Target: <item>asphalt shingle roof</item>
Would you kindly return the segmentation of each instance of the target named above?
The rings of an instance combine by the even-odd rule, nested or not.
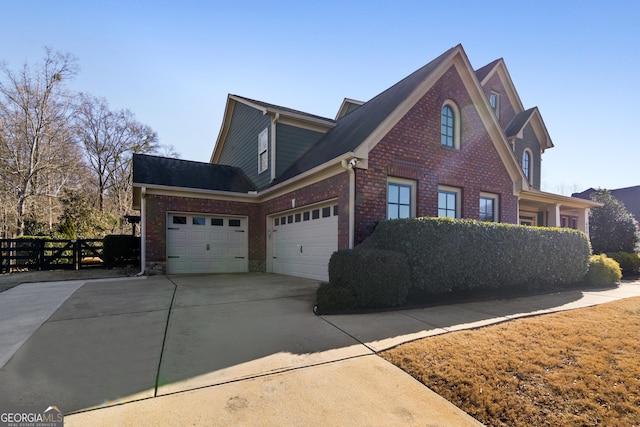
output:
[[[252,182],[240,168],[231,166],[214,164],[140,154],[133,154],[133,184],[157,185],[177,187],[245,193],[258,190]]]
[[[351,151],[355,150],[420,84],[457,48],[457,46],[448,50],[438,57],[402,80],[376,96],[353,111],[337,120],[335,127],[331,129],[317,142],[284,172],[273,184],[282,182]]]
[[[536,109],[536,107],[533,107],[516,115],[511,121],[505,130],[505,133],[508,138],[516,136],[520,132]]]

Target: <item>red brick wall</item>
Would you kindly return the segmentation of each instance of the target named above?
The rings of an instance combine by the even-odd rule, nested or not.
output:
[[[437,216],[437,190],[439,184],[462,188],[462,218],[478,219],[479,215],[479,201],[480,191],[500,194],[500,222],[517,223],[517,197],[513,195],[513,184],[456,70],[452,67],[396,125],[369,154],[369,170],[357,170],[356,211],[356,244],[360,242],[370,234],[376,221],[386,218],[387,177],[397,177],[417,180],[417,216]],[[460,150],[442,148],[440,138],[440,116],[443,103],[448,99],[453,100],[457,105],[461,115],[461,138]]]

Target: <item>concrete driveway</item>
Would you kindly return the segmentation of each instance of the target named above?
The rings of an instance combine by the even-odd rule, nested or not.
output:
[[[66,414],[65,425],[256,425],[302,425],[313,424],[368,425],[477,425],[477,422],[403,372],[376,356],[375,352],[412,339],[508,320],[516,317],[580,307],[640,294],[639,284],[592,292],[570,292],[498,302],[494,301],[356,316],[315,316],[312,312],[318,282],[270,274],[249,274],[135,278],[81,283],[26,284],[0,294],[0,408],[8,404],[57,406]],[[7,331],[22,331],[22,338],[15,336]]]

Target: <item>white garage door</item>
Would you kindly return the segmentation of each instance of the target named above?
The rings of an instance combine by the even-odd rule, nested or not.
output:
[[[202,273],[217,273],[248,272],[248,241],[247,218],[229,217],[224,216],[172,213],[168,215],[167,238],[167,274]]]
[[[337,203],[330,204],[277,215],[270,218],[272,234],[271,238],[272,252],[272,264],[274,273],[328,281],[328,265],[330,257],[338,249],[338,214]]]

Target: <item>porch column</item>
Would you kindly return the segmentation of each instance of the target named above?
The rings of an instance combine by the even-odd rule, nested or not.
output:
[[[561,223],[560,218],[560,206],[559,204],[555,204],[549,208],[548,215],[548,222],[547,226],[550,227],[560,227]]]
[[[589,235],[589,216],[590,208],[584,208],[580,213],[578,216],[578,220],[577,224],[578,230],[582,231]]]

